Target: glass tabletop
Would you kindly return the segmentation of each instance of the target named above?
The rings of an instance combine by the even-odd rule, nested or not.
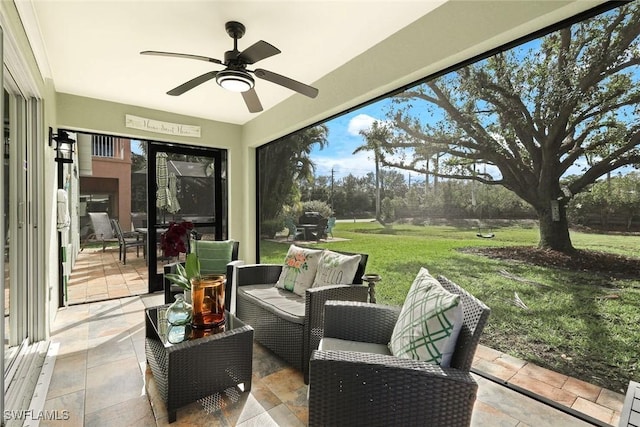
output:
[[[168,322],[166,318],[166,313],[169,305],[151,308],[147,310],[147,316],[162,343],[167,347],[184,342],[195,340],[227,331],[243,327],[245,324],[232,314],[225,310],[225,323],[217,327],[209,329],[198,329],[193,327],[189,324],[185,325],[173,325]]]

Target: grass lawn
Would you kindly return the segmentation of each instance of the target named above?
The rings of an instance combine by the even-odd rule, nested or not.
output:
[[[492,239],[476,238],[476,230],[465,226],[420,226],[405,224],[382,226],[376,222],[338,222],[333,235],[350,240],[309,245],[345,251],[369,253],[367,272],[380,274],[383,278],[376,288],[377,303],[401,305],[410,286],[420,267],[426,267],[434,275],[441,274],[456,282],[487,304],[493,310],[481,340],[482,344],[550,369],[620,392],[625,391],[629,380],[640,381],[640,364],[638,354],[640,346],[640,278],[622,279],[588,272],[536,266],[521,262],[494,259],[462,251],[463,248],[483,246],[536,246],[538,241],[538,227],[514,224],[492,229],[496,236]],[[607,235],[572,232],[571,237],[575,248],[608,252],[640,259],[640,236]],[[290,242],[280,243],[261,241],[261,262],[282,263]],[[514,304],[515,292],[529,309],[523,309]],[[509,279],[500,271],[513,275]]]

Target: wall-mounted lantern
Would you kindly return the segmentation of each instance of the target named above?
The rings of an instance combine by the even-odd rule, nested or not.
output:
[[[53,133],[53,130],[50,126],[49,131],[49,146],[53,146],[54,140],[56,144],[56,154],[55,161],[61,163],[73,163],[74,145],[76,141],[70,138],[68,132],[61,130],[56,134]]]

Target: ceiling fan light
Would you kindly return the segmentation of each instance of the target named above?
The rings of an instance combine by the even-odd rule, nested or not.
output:
[[[236,92],[245,92],[254,87],[254,79],[246,72],[234,70],[222,70],[216,76],[216,82],[225,89]]]

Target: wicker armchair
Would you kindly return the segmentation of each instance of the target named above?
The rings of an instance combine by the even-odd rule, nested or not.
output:
[[[260,304],[256,299],[243,294],[240,290],[243,286],[273,286],[279,278],[282,268],[281,264],[258,264],[237,266],[233,285],[237,287],[230,309],[244,322],[254,327],[254,339],[271,350],[294,367],[303,372],[305,383],[308,383],[309,361],[312,350],[316,349],[323,335],[324,307],[326,301],[331,300],[356,301],[368,301],[368,287],[362,284],[361,278],[365,271],[368,256],[360,253],[361,259],[352,284],[336,285],[307,289],[304,297],[298,297],[304,305],[304,318],[302,322],[292,320],[291,316]],[[292,293],[291,298],[297,299]]]
[[[368,426],[410,425],[441,426],[469,426],[478,385],[469,373],[478,342],[490,311],[488,307],[461,288],[443,277],[437,277],[441,284],[449,291],[460,295],[463,306],[463,324],[449,369],[415,360],[379,354],[350,351],[315,350],[310,359],[309,426],[333,425]],[[363,303],[328,301],[325,307],[324,337],[386,345],[389,341],[401,308]]]

